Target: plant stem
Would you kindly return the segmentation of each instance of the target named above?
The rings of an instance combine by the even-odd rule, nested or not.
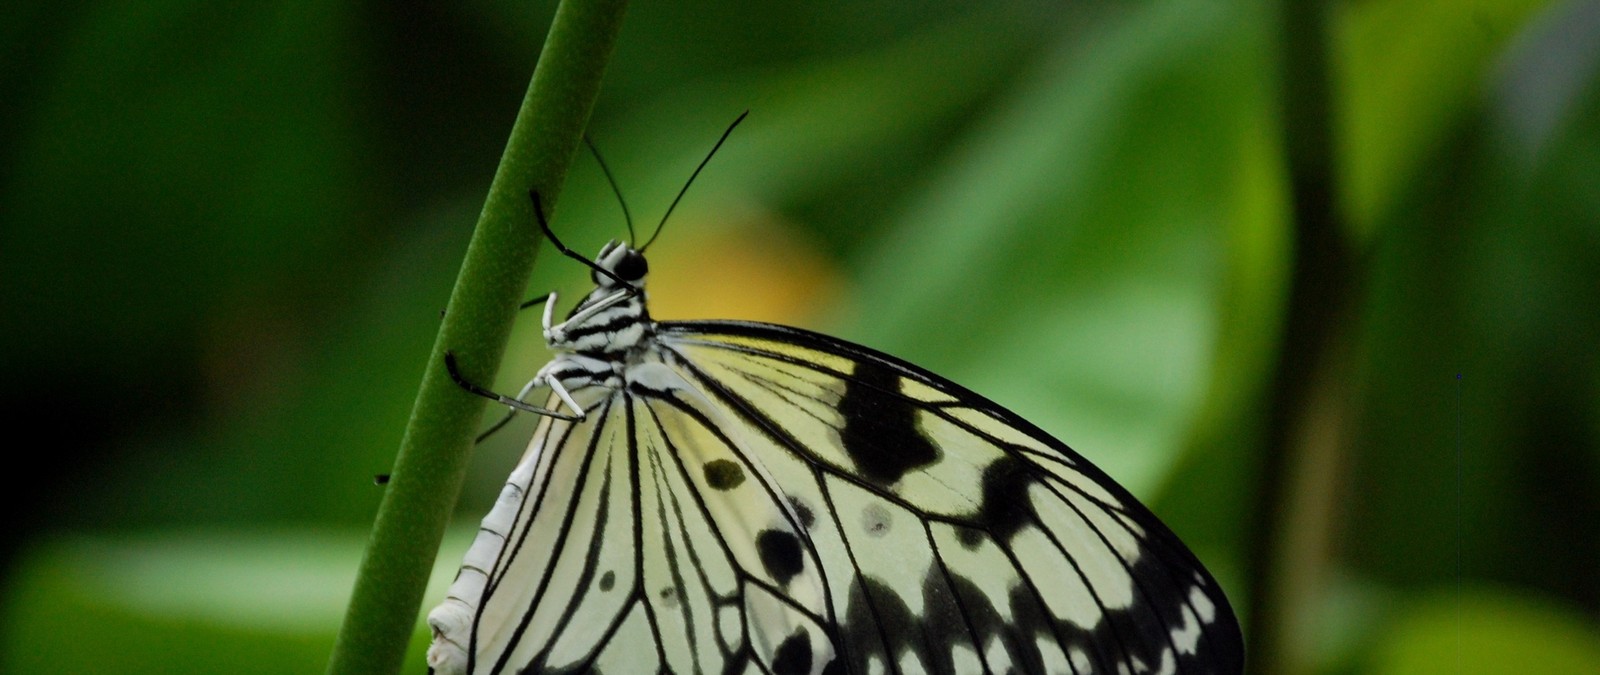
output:
[[[1304,673],[1310,664],[1306,638],[1311,635],[1336,521],[1340,476],[1347,459],[1347,429],[1351,422],[1349,359],[1358,280],[1355,261],[1342,211],[1332,107],[1332,70],[1329,65],[1329,26],[1334,4],[1317,0],[1281,0],[1277,3],[1283,145],[1287,155],[1294,232],[1292,268],[1285,323],[1267,402],[1268,419],[1247,556],[1250,612],[1247,662],[1252,673]]]
[[[491,381],[499,365],[540,241],[527,194],[530,187],[539,191],[547,209],[553,209],[596,98],[622,22],[627,0],[563,0],[559,5],[466,254],[420,388],[328,668],[333,675],[374,675],[398,672],[416,624],[421,599],[445,529],[465,476],[473,436],[484,411],[484,400],[460,390],[446,373],[442,359],[447,350],[454,352],[465,375],[478,381]]]

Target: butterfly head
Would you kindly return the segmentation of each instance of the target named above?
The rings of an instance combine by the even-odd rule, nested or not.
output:
[[[595,258],[596,265],[614,275],[615,279],[602,274],[598,270],[590,272],[593,282],[602,289],[613,289],[619,286],[618,280],[636,288],[642,288],[644,280],[648,273],[648,263],[643,253],[630,245],[619,241],[613,240],[604,246]]]

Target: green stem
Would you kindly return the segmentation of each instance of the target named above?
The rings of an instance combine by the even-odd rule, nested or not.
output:
[[[1351,423],[1350,347],[1360,285],[1359,266],[1341,209],[1343,188],[1337,171],[1333,97],[1333,71],[1329,64],[1330,20],[1336,4],[1320,0],[1281,0],[1277,1],[1282,126],[1293,212],[1293,256],[1284,327],[1267,403],[1267,425],[1247,556],[1250,613],[1247,662],[1251,672],[1297,675],[1308,671],[1312,658],[1307,636],[1312,635],[1339,513],[1340,478],[1347,461],[1348,428]]]
[[[627,0],[563,0],[558,8],[466,254],[421,385],[328,668],[330,675],[397,673],[415,627],[423,593],[445,529],[465,476],[473,434],[481,421],[485,401],[456,388],[442,365],[445,350],[454,351],[465,375],[478,381],[491,381],[503,355],[521,296],[525,289],[540,241],[527,194],[530,187],[540,192],[546,209],[553,209],[596,98],[622,22]]]

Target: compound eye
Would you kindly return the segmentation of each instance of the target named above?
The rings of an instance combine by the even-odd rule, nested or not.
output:
[[[623,256],[616,265],[613,271],[619,278],[627,282],[635,282],[644,278],[648,272],[648,265],[644,256],[636,251],[629,250],[625,252]]]

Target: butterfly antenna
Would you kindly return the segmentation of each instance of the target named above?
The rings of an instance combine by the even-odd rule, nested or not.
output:
[[[622,195],[620,188],[607,164],[596,146],[586,133],[582,138],[602,171],[614,193],[622,210],[629,234],[630,243],[636,242],[637,240],[630,212]]]
[[[748,115],[750,111],[746,110],[733,121],[710,151],[694,171],[669,207],[652,236],[645,244],[637,249],[642,253],[652,243],[660,233],[671,214],[701,171],[715,154],[732,132]]]
[[[616,282],[622,287],[636,293],[637,289],[630,283],[625,281],[600,265],[567,247],[556,237],[550,227],[542,206],[542,201],[538,189],[530,189],[529,195],[532,202],[536,218],[544,235],[563,255],[575,260],[592,269],[601,275],[611,279]]]

